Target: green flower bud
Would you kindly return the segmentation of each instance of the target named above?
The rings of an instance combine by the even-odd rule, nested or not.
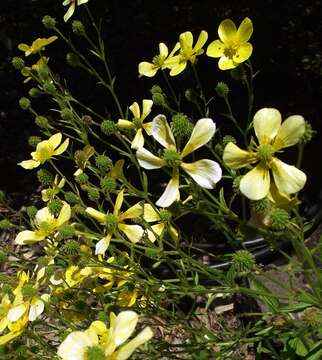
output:
[[[88,175],[86,173],[82,173],[75,177],[76,182],[82,185],[82,184],[86,184],[87,183],[89,178],[88,179]]]
[[[65,108],[61,110],[60,113],[62,119],[68,121],[72,120],[74,116],[72,110],[68,108]]]
[[[54,84],[50,81],[45,81],[42,86],[43,87],[43,91],[49,94],[55,94],[56,92],[56,88]]]
[[[179,137],[186,137],[186,138],[190,137],[191,133],[192,133],[193,125],[185,114],[181,113],[178,113],[172,117],[171,127],[172,133],[173,131],[174,136]]]
[[[81,201],[79,197],[75,194],[72,192],[66,192],[64,195],[66,202],[67,202],[72,205],[77,204],[79,204]]]
[[[76,256],[80,251],[80,247],[78,242],[74,240],[68,240],[61,248],[61,252],[64,254],[71,256]]]
[[[63,202],[61,200],[57,199],[54,199],[49,202],[48,202],[47,206],[51,214],[56,215],[57,213],[58,215],[61,210],[63,206]]]
[[[36,125],[40,127],[41,128],[45,129],[49,128],[49,123],[47,118],[43,116],[36,116],[35,121]]]
[[[216,86],[216,91],[217,95],[221,97],[225,97],[227,96],[229,92],[229,88],[227,84],[223,82],[218,82]]]
[[[7,230],[13,227],[14,227],[14,223],[13,225],[8,219],[2,219],[0,222],[0,230]]]
[[[22,70],[24,68],[25,64],[24,60],[22,58],[18,57],[13,57],[11,61],[11,62],[13,66],[16,70]]]
[[[65,226],[61,228],[60,227],[59,234],[64,238],[69,238],[74,236],[75,234],[75,230],[73,226],[67,225]]]
[[[253,270],[256,264],[255,257],[249,251],[245,250],[238,250],[233,256],[232,261],[232,265],[237,273],[247,273],[252,270]]]
[[[273,230],[280,231],[285,229],[289,221],[290,217],[288,213],[283,209],[278,208],[274,208],[271,213],[270,216],[271,226]]]
[[[95,163],[98,168],[102,171],[107,171],[111,169],[113,165],[113,164],[112,160],[108,157],[106,155],[102,154],[103,155],[98,155],[95,159]]]
[[[233,136],[227,135],[225,136],[224,136],[222,141],[223,145],[224,146],[225,146],[229,143],[231,142],[235,144],[236,144],[236,140]]]
[[[103,350],[100,347],[96,346],[90,346],[92,347],[88,347],[85,353],[85,358],[88,360],[105,360],[106,358],[106,357]]]
[[[67,64],[73,67],[77,67],[81,65],[81,63],[80,59],[76,54],[72,53],[68,53],[66,56],[66,58]]]
[[[215,145],[214,151],[215,149],[216,154],[217,154],[221,157],[222,157],[224,148],[223,148],[222,144],[218,143]]]
[[[72,23],[72,30],[75,35],[80,36],[84,36],[86,32],[85,33],[85,28],[82,22],[77,20],[74,20]]]
[[[56,25],[56,21],[55,18],[52,17],[48,15],[47,15],[43,17],[42,22],[42,24],[46,27],[44,28],[50,29],[54,29]]]
[[[110,120],[106,120],[102,122],[100,128],[101,126],[101,130],[105,135],[109,136],[112,135],[116,133],[118,129],[116,125],[113,121]]]
[[[37,136],[30,136],[28,140],[28,144],[33,147],[36,147],[38,143],[40,143],[41,142],[41,138]]]
[[[98,201],[100,197],[100,193],[98,189],[93,187],[91,187],[87,189],[87,193],[89,200],[94,201]]]
[[[27,110],[31,108],[31,103],[29,99],[25,97],[23,97],[19,100],[19,104],[20,106],[23,110]]]
[[[193,103],[196,103],[197,101],[198,96],[194,90],[190,88],[185,91],[185,98],[189,101]]]
[[[163,92],[160,86],[156,85],[153,85],[150,91],[152,95],[157,94],[155,93],[160,93],[162,94]]]
[[[311,307],[304,310],[302,320],[308,324],[308,325],[314,327],[312,328],[317,328],[322,325],[322,311],[319,309],[315,307]]]
[[[37,294],[37,290],[31,285],[29,284],[25,284],[27,285],[23,286],[21,290],[22,292],[23,297],[31,298],[35,296]]]
[[[242,178],[242,176],[238,176],[233,180],[233,184],[232,186],[233,190],[236,194],[240,194],[240,182]]]
[[[45,169],[41,169],[37,171],[37,177],[39,182],[44,186],[51,186],[54,180],[54,178],[51,172]]]
[[[102,189],[105,193],[109,193],[115,191],[117,184],[115,179],[109,176],[107,176],[100,180],[100,185]]]
[[[72,209],[72,213],[75,214],[79,214],[85,216],[88,214],[85,212],[85,208],[82,206],[78,204],[76,204]]]
[[[301,142],[305,144],[311,141],[313,135],[317,132],[313,130],[311,124],[306,121],[305,122],[305,131],[301,139]]]
[[[42,92],[37,88],[34,87],[30,89],[28,93],[30,97],[35,98],[40,97],[42,94]]]
[[[164,106],[166,104],[165,97],[162,93],[156,93],[152,95],[152,100],[154,104],[160,106]]]
[[[266,197],[262,199],[257,201],[251,201],[250,204],[251,208],[256,212],[254,213],[258,213],[260,214],[264,213],[269,210],[271,206],[269,201]]]
[[[35,216],[38,211],[38,209],[34,206],[28,206],[26,210],[28,215],[31,219],[35,217]]]

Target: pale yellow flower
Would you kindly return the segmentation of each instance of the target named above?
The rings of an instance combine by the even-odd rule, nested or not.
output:
[[[53,156],[62,154],[67,148],[69,143],[68,137],[61,145],[62,137],[62,133],[56,133],[47,140],[45,140],[37,144],[36,151],[31,153],[32,159],[23,161],[17,165],[19,165],[26,169],[32,169],[37,167],[53,157]]]
[[[195,45],[193,47],[193,37],[192,33],[188,31],[183,33],[179,35],[180,50],[179,54],[165,61],[165,66],[169,68],[171,76],[175,76],[179,74],[184,71],[189,61],[193,64],[196,62],[196,57],[204,53],[204,51],[202,48],[206,42],[208,38],[207,32],[202,30]]]
[[[167,207],[180,197],[179,188],[179,169],[180,167],[192,177],[200,186],[211,190],[221,178],[221,168],[217,162],[208,159],[204,159],[191,163],[186,163],[182,161],[184,157],[206,144],[214,135],[216,126],[212,119],[206,118],[200,119],[196,124],[189,140],[181,152],[177,148],[173,134],[169,125],[164,115],[157,115],[152,122],[152,135],[165,149],[163,157],[157,157],[143,147],[137,150],[136,154],[140,166],[148,170],[161,168],[167,166],[172,167],[172,175],[171,179],[162,195],[156,203],[157,206],[163,207]]]
[[[142,76],[151,77],[155,76],[155,75],[159,69],[163,70],[168,67],[167,62],[168,62],[173,58],[174,54],[178,51],[180,47],[180,43],[176,43],[175,47],[173,49],[169,55],[167,46],[163,43],[159,43],[159,55],[157,55],[153,58],[152,63],[148,62],[141,62],[138,67],[139,74]]]
[[[253,25],[251,20],[246,17],[237,29],[233,21],[229,19],[226,19],[221,22],[218,29],[218,33],[220,40],[216,40],[209,44],[206,54],[210,57],[220,58],[218,63],[219,69],[224,70],[235,68],[241,63],[247,60],[251,56],[253,48],[252,46],[248,41],[253,33]]]
[[[85,210],[90,216],[94,218],[107,228],[107,232],[106,236],[99,241],[96,246],[95,254],[104,254],[109,245],[111,239],[114,234],[120,231],[126,235],[129,240],[133,243],[137,242],[142,238],[144,231],[142,227],[138,225],[129,225],[123,222],[124,220],[137,218],[141,216],[143,212],[142,204],[138,203],[129,208],[127,211],[123,212],[120,211],[123,202],[124,196],[124,190],[119,192],[116,200],[113,213],[103,213],[93,208],[89,207]]]
[[[64,16],[64,21],[67,22],[74,13],[75,11],[76,5],[79,6],[88,2],[90,0],[65,0],[62,5],[64,6],[68,6],[69,4],[69,7],[67,11]]]
[[[282,123],[281,115],[279,111],[273,108],[265,108],[260,110],[255,114],[253,122],[255,133],[258,140],[258,144],[255,148],[251,148],[247,151],[241,149],[236,145],[231,142],[227,144],[224,150],[223,159],[226,165],[233,169],[238,169],[254,163],[258,163],[258,165],[243,176],[240,182],[240,191],[248,198],[254,200],[259,200],[267,196],[269,192],[271,181],[271,172],[276,186],[279,192],[283,194],[290,194],[298,192],[304,187],[306,180],[306,175],[300,170],[295,167],[286,164],[274,156],[275,153],[280,151],[284,148],[297,144],[304,133],[305,129],[305,122],[303,117],[299,115],[294,115],[289,117]]]
[[[45,68],[48,67],[49,58],[47,57],[41,56],[39,60],[34,64],[30,67],[24,67],[21,72],[24,77],[25,75],[26,79],[24,81],[24,83],[26,83],[33,79],[32,78],[30,75],[30,71],[33,70],[37,72],[41,71],[40,70]]]
[[[15,244],[22,245],[31,244],[45,239],[46,237],[55,235],[56,232],[67,222],[68,222],[71,216],[71,209],[69,204],[64,203],[57,218],[51,213],[47,207],[40,209],[36,214],[34,222],[36,229],[35,231],[26,230],[19,233],[15,239]]]
[[[37,53],[43,49],[43,48],[56,40],[57,40],[58,37],[56,36],[52,36],[49,38],[39,38],[34,41],[33,41],[32,45],[29,46],[29,45],[23,43],[18,45],[18,49],[24,52],[25,52],[25,56],[28,56],[32,54]]]
[[[150,327],[145,328],[134,338],[127,342],[134,331],[138,321],[138,316],[134,311],[121,311],[117,317],[114,313],[110,313],[110,324],[109,328],[101,321],[94,321],[86,331],[76,331],[69,334],[59,347],[57,354],[64,360],[84,360],[88,359],[88,355],[91,351],[91,348],[95,348],[96,353],[100,353],[105,360],[127,360],[139,346],[148,341],[153,337],[153,333]]]
[[[151,128],[152,122],[144,123],[145,118],[150,114],[153,103],[153,100],[144,99],[142,102],[142,114],[140,108],[137,102],[134,102],[129,108],[132,113],[134,117],[132,121],[129,121],[125,119],[119,119],[117,125],[120,129],[136,129],[136,134],[131,143],[131,148],[136,150],[144,145],[144,141],[143,130],[144,129],[148,135],[151,135]]]

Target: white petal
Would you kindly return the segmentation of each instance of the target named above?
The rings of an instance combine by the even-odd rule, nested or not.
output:
[[[247,197],[252,200],[259,200],[267,196],[269,191],[270,183],[270,176],[269,171],[266,167],[261,164],[259,164],[246,174],[242,178],[240,182],[240,191]]]
[[[176,145],[174,137],[170,127],[164,115],[158,115],[153,119],[152,124],[152,135],[155,139],[157,141],[163,146],[168,149],[176,149]]]
[[[95,249],[95,255],[102,254],[104,255],[109,245],[112,234],[108,234],[107,236],[103,238],[96,244]]]
[[[175,201],[180,198],[179,187],[179,174],[178,169],[174,169],[173,172],[172,177],[167,186],[164,192],[161,196],[156,203],[157,206],[162,207],[168,207]]]
[[[20,232],[15,239],[15,244],[22,245],[24,245],[30,243],[43,240],[45,237],[41,235],[38,235],[36,232],[32,231],[26,230],[21,232]]]
[[[214,188],[216,183],[221,179],[222,174],[222,170],[220,166],[217,162],[210,160],[204,159],[191,163],[182,163],[181,166],[201,187],[208,189]]]
[[[30,321],[34,321],[43,311],[44,309],[44,302],[39,299],[36,298],[31,301],[31,303],[28,316]]]
[[[266,143],[270,143],[276,136],[281,125],[281,116],[280,112],[276,109],[272,108],[263,108],[256,112],[253,122],[255,132],[258,140],[260,144]]]
[[[191,136],[188,142],[184,148],[181,155],[184,157],[188,155],[190,153],[204,145],[212,138],[215,132],[216,128],[216,126],[212,119],[208,118],[205,118],[198,120],[196,124],[193,129]]]
[[[115,324],[115,325],[112,338],[116,345],[117,346],[121,345],[122,344],[130,337],[134,330],[138,321],[138,315],[133,311],[123,311],[116,317]]]
[[[152,169],[157,169],[162,167],[166,165],[166,161],[154,155],[149,151],[142,147],[137,150],[136,155],[140,166],[144,168],[149,170]]]
[[[28,307],[28,305],[27,303],[23,303],[10,309],[8,313],[7,318],[12,322],[14,322],[20,319],[23,314],[24,316],[24,312],[25,313]]]

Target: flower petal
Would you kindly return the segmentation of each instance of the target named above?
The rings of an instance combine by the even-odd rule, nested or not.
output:
[[[231,69],[236,68],[237,64],[231,59],[225,56],[223,56],[219,59],[218,66],[220,70],[227,70]]]
[[[176,76],[180,74],[180,73],[184,71],[187,65],[187,61],[186,61],[180,56],[176,57],[173,57],[173,59],[176,58],[177,62],[171,62],[173,63],[167,62],[167,67],[171,69],[170,72],[170,76]]]
[[[104,255],[109,245],[112,235],[112,233],[109,233],[97,243],[96,242],[95,251],[95,255],[99,255],[100,254]]]
[[[65,203],[62,208],[58,216],[57,221],[57,227],[59,227],[68,221],[70,221],[69,220],[71,216],[71,209],[70,205]]]
[[[275,138],[278,132],[281,125],[281,116],[280,112],[276,109],[272,108],[263,108],[256,112],[254,116],[253,123],[256,136],[260,144],[269,143]]]
[[[242,45],[238,47],[238,48],[235,55],[233,57],[233,61],[236,63],[241,63],[245,61],[251,56],[253,49],[252,45],[250,43],[246,43]]]
[[[142,111],[141,120],[143,121],[150,113],[153,105],[153,101],[148,99],[144,99],[142,103]]]
[[[152,122],[147,122],[149,123],[145,123],[144,122],[143,127],[148,135],[151,136],[152,134]]]
[[[124,128],[125,129],[131,129],[135,127],[133,122],[129,121],[125,119],[119,119],[117,123],[117,126],[122,129]]]
[[[133,311],[123,311],[116,317],[115,322],[115,326],[113,332],[112,339],[114,342],[116,346],[118,346],[124,343],[132,334],[135,328],[138,321],[138,315]]]
[[[151,230],[149,229],[147,229],[147,233],[148,239],[152,242],[154,242],[156,239],[156,235],[159,236],[161,235],[165,227],[165,224],[163,223],[159,223],[151,226]]]
[[[162,207],[168,207],[175,201],[180,198],[179,187],[179,173],[178,169],[174,168],[173,170],[172,177],[163,193],[156,203],[157,206]]]
[[[168,149],[176,149],[176,145],[174,137],[170,127],[165,116],[160,114],[155,117],[152,122],[152,135],[156,141],[157,141],[163,146]]]
[[[64,16],[64,18],[63,16],[65,22],[67,22],[73,14],[75,10],[75,4],[73,1],[70,5],[70,6]]]
[[[17,164],[23,167],[25,169],[29,169],[27,170],[32,169],[37,167],[41,164],[40,163],[39,161],[31,160],[27,160],[23,161]]]
[[[126,219],[132,219],[137,218],[141,216],[143,212],[143,207],[141,203],[139,201],[138,203],[129,208],[128,210],[118,216],[120,221]]]
[[[249,40],[253,32],[253,25],[251,20],[247,17],[242,21],[237,31],[237,37],[238,41],[240,44],[245,43]]]
[[[123,232],[128,238],[132,243],[136,243],[141,240],[141,239],[143,235],[144,231],[142,227],[138,225],[130,225],[122,223],[119,223],[118,226],[119,230]]]
[[[274,180],[277,187],[280,192],[288,194],[295,193],[301,190],[304,186],[306,181],[306,177],[305,173],[298,169],[294,166],[289,165],[274,157],[271,163],[273,174]]]
[[[144,139],[141,127],[140,129],[138,129],[134,138],[132,141],[131,146],[131,148],[136,150],[143,147],[144,145]]]
[[[140,110],[139,106],[137,102],[134,102],[129,108],[129,109],[132,113],[134,117],[139,119],[140,117]]]
[[[103,213],[91,207],[87,207],[85,210],[85,212],[89,214],[92,217],[101,223],[103,223],[104,225],[106,218],[106,214]]]
[[[36,232],[28,230],[26,230],[21,232],[16,236],[15,240],[15,244],[22,245],[30,244],[35,242],[43,240],[45,237],[42,235],[38,235]]]
[[[144,212],[143,217],[146,222],[150,222],[159,221],[160,219],[160,217],[157,211],[149,204],[144,204]]]
[[[269,170],[264,166],[260,163],[254,168],[245,175],[242,178],[240,182],[240,191],[248,198],[252,200],[259,200],[267,196],[269,191],[270,183],[270,179]]]
[[[159,54],[162,58],[166,58],[168,55],[168,50],[167,46],[163,43],[159,43]]]
[[[305,131],[305,122],[303,117],[299,115],[294,115],[289,117],[284,121],[279,129],[276,137],[274,141],[273,146],[276,151],[286,147],[292,146],[299,142],[300,139],[303,135]]]
[[[202,48],[206,42],[208,38],[208,33],[206,31],[202,30],[195,45],[193,49],[194,52],[196,52]]]
[[[231,142],[229,142],[226,146],[223,153],[223,160],[225,164],[229,167],[233,169],[238,169],[246,166],[256,161],[257,161],[256,156],[254,153],[240,149],[238,146]]]
[[[46,141],[48,141],[48,145],[49,145],[55,149],[57,147],[58,147],[61,142],[62,138],[62,134],[61,133],[57,133],[53,135]]]
[[[138,71],[140,75],[148,77],[154,77],[157,72],[157,71],[159,68],[153,64],[148,62],[141,62],[138,67]]]
[[[118,194],[115,202],[113,214],[116,216],[118,216],[124,199],[124,190],[121,190]]]
[[[186,31],[186,32],[180,34],[179,39],[180,44],[183,51],[188,51],[186,50],[192,49],[193,41],[193,36],[191,32],[190,31]]]
[[[224,45],[220,40],[216,40],[212,42],[211,42],[208,47],[206,53],[207,56],[216,58],[221,57],[224,53]]]
[[[61,144],[54,152],[54,155],[59,155],[63,153],[67,148],[69,144],[69,138],[68,138],[63,142],[62,146]]]
[[[152,169],[157,169],[162,167],[166,165],[166,161],[154,155],[149,151],[142,147],[137,150],[136,155],[140,166],[144,168],[149,170]]]
[[[23,314],[27,311],[28,307],[28,302],[26,302],[12,308],[8,311],[7,318],[10,320],[8,321],[14,322],[20,319]]]
[[[36,320],[37,317],[43,312],[44,308],[44,303],[42,300],[35,298],[31,301],[28,317],[30,321],[32,321]]]
[[[216,183],[220,180],[222,175],[222,171],[220,166],[217,162],[210,160],[204,159],[191,163],[182,163],[181,166],[201,187],[208,189],[214,188]]]
[[[224,43],[230,42],[234,42],[236,38],[237,33],[237,29],[233,21],[229,19],[224,19],[220,24],[218,29],[218,33],[220,40]]]
[[[189,140],[183,150],[181,154],[182,158],[186,156],[197,149],[208,143],[213,136],[215,132],[216,128],[216,126],[212,119],[208,118],[204,118],[199,120],[198,120],[194,127],[191,135]]]

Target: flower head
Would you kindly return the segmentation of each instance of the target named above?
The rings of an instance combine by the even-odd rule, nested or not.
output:
[[[134,338],[126,343],[134,331],[138,321],[138,315],[133,311],[121,311],[117,317],[114,313],[110,313],[110,325],[108,329],[103,321],[94,321],[86,331],[77,331],[70,333],[58,348],[58,355],[64,360],[84,360],[89,358],[88,355],[94,352],[101,355],[98,359],[113,360],[125,360],[129,358],[136,349],[138,347],[152,338],[153,333],[150,327],[145,328]]]
[[[143,147],[137,150],[137,158],[140,166],[146,169],[157,169],[166,166],[172,167],[172,177],[164,192],[155,205],[162,207],[168,207],[180,196],[179,191],[179,168],[181,168],[186,172],[202,187],[209,189],[214,188],[215,184],[221,179],[221,169],[218,163],[211,160],[205,159],[190,163],[186,163],[182,161],[184,157],[206,144],[214,135],[216,126],[212,119],[206,118],[201,119],[197,122],[187,143],[181,152],[178,151],[174,137],[170,127],[164,115],[157,115],[152,122],[152,136],[165,148],[163,157],[157,157]]]
[[[67,222],[68,222],[71,216],[71,209],[69,204],[64,203],[59,213],[58,217],[54,216],[47,207],[40,209],[36,214],[34,222],[36,229],[35,231],[26,230],[19,233],[15,239],[15,243],[19,245],[31,244],[45,239],[46,237],[54,235],[57,231],[60,228]]]
[[[240,191],[247,197],[252,200],[259,200],[265,197],[269,194],[271,180],[270,171],[272,173],[275,184],[279,192],[283,194],[290,194],[295,193],[302,189],[306,181],[306,175],[300,170],[283,162],[275,157],[275,153],[281,151],[281,149],[294,145],[299,142],[305,130],[305,125],[304,118],[299,115],[294,115],[287,118],[282,124],[280,112],[273,108],[263,108],[256,113],[253,121],[255,133],[259,144],[247,151],[241,149],[236,145],[231,142],[227,144],[224,150],[223,159],[226,165],[233,169],[238,169],[254,163],[258,163],[256,167],[243,176],[240,182]]]
[[[119,128],[128,129],[136,129],[136,134],[131,144],[131,149],[138,149],[144,145],[143,128],[149,136],[151,133],[151,128],[152,122],[143,123],[146,117],[150,114],[153,103],[153,100],[144,99],[142,102],[142,114],[140,108],[137,102],[134,102],[129,108],[132,113],[134,117],[132,121],[130,121],[123,119],[119,119],[117,125]]]
[[[232,20],[226,19],[221,22],[218,29],[219,40],[216,40],[209,44],[206,54],[210,57],[220,58],[218,63],[219,69],[224,70],[236,68],[241,63],[247,60],[251,55],[253,50],[252,46],[248,41],[252,35],[253,29],[252,21],[246,17],[240,25],[238,29]]]
[[[208,38],[207,32],[202,30],[195,45],[193,47],[193,37],[192,33],[188,31],[183,33],[179,35],[180,50],[179,54],[165,61],[166,67],[170,68],[170,75],[175,76],[179,74],[184,71],[189,61],[193,64],[196,62],[196,57],[204,53],[204,51],[202,48],[206,42]]]
[[[99,241],[96,246],[95,254],[104,254],[109,245],[111,239],[113,235],[119,231],[125,234],[130,241],[134,243],[138,242],[142,238],[144,231],[142,227],[138,225],[129,225],[123,222],[127,219],[133,219],[137,218],[141,216],[143,212],[142,205],[138,203],[134,205],[124,212],[120,211],[123,202],[124,196],[124,190],[119,192],[116,200],[113,213],[103,213],[93,208],[89,207],[85,210],[90,216],[94,218],[107,228],[107,232],[106,236]]]
[[[18,49],[25,52],[25,56],[30,56],[28,55],[34,54],[39,52],[46,46],[53,42],[57,39],[57,36],[52,36],[49,38],[39,38],[34,41],[33,41],[32,45],[29,46],[29,45],[22,43],[18,45]]]
[[[64,21],[67,22],[74,13],[75,11],[76,5],[78,5],[79,6],[88,2],[88,0],[66,0],[63,2],[63,6],[68,6],[69,4],[69,7],[67,11],[64,16]]]
[[[47,140],[45,140],[37,144],[36,151],[31,153],[32,159],[23,161],[17,165],[19,165],[26,169],[32,169],[37,167],[53,157],[53,156],[62,154],[67,148],[69,143],[68,137],[61,145],[62,137],[62,133],[57,133],[52,136]]]

